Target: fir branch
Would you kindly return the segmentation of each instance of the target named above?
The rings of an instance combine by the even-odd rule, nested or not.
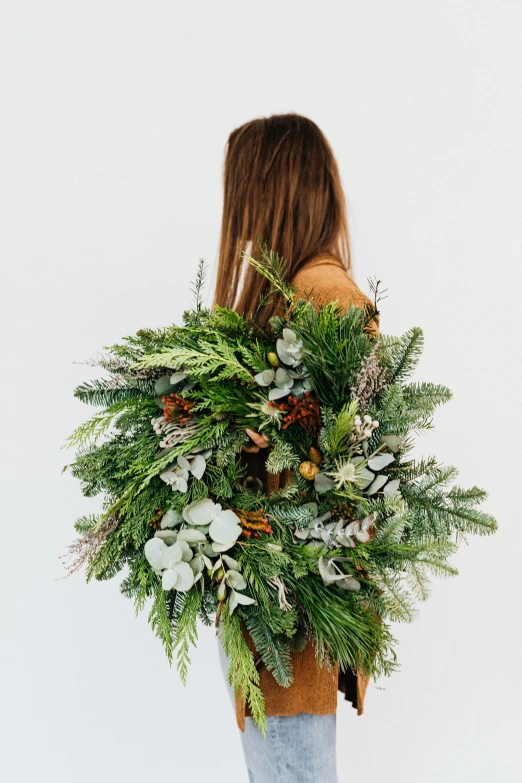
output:
[[[422,329],[418,327],[413,327],[402,336],[398,338],[385,336],[381,336],[381,341],[386,349],[389,362],[389,372],[387,380],[388,384],[398,383],[403,380],[411,374],[415,368],[422,352],[424,343],[424,337]]]
[[[299,457],[290,443],[278,439],[270,451],[265,463],[266,470],[270,473],[276,474],[280,473],[285,469],[294,469],[298,467],[300,463]]]
[[[273,634],[267,625],[265,614],[253,605],[246,616],[245,623],[256,649],[267,669],[272,673],[278,684],[284,687],[289,687],[293,680],[291,657],[287,642],[281,640]]]
[[[332,423],[326,426],[325,434],[322,441],[325,451],[333,458],[348,450],[355,416],[358,410],[358,400],[352,400],[344,404]]]
[[[134,397],[139,397],[143,393],[140,389],[133,386],[129,386],[125,380],[111,378],[109,379],[96,379],[79,385],[74,391],[74,395],[84,403],[100,407],[106,407],[111,406]]]
[[[200,257],[198,264],[196,278],[190,289],[194,298],[194,310],[197,315],[199,315],[203,306],[203,299],[202,294],[206,272],[204,259]]]

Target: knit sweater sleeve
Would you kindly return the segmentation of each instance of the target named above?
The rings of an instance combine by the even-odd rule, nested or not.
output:
[[[297,291],[298,296],[305,298],[313,298],[314,302],[319,306],[336,301],[345,309],[353,305],[364,307],[365,303],[371,303],[370,299],[359,288],[343,267],[335,263],[322,263],[315,266],[305,267],[297,272],[292,281]],[[379,315],[372,320],[372,331],[379,335]]]

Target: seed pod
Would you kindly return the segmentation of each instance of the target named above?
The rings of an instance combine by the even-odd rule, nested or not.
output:
[[[217,592],[217,596],[219,601],[224,601],[225,597],[226,597],[227,589],[226,582],[222,581],[219,586]]]
[[[278,367],[279,365],[279,359],[278,354],[272,351],[267,354],[267,358],[270,365],[274,367]]]
[[[225,572],[222,566],[216,571],[215,576],[216,579],[219,583],[223,579]]]
[[[300,474],[306,479],[311,481],[318,472],[319,474],[320,468],[311,461],[305,461],[300,464],[299,469]]]
[[[308,453],[311,461],[314,465],[319,466],[322,464],[322,454],[319,448],[315,447],[316,446],[311,446]]]

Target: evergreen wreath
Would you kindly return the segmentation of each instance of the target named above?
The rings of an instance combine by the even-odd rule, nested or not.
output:
[[[182,326],[139,330],[94,361],[107,375],[76,387],[75,397],[102,410],[75,430],[65,445],[78,449],[73,463],[67,466],[87,497],[103,495],[102,514],[82,517],[74,524],[79,537],[63,556],[70,574],[85,566],[87,579],[108,580],[127,569],[119,588],[139,612],[149,605],[149,622],[185,683],[191,646],[196,644],[198,618],[208,625],[223,620],[223,643],[230,660],[229,679],[265,732],[264,702],[254,657],[244,637],[247,628],[260,658],[282,687],[292,683],[291,652],[314,640],[318,660],[377,677],[395,671],[396,658],[390,622],[412,620],[416,601],[428,598],[429,575],[448,576],[458,573],[448,560],[466,534],[490,534],[498,528],[494,518],[477,508],[486,498],[485,490],[455,486],[456,468],[439,465],[434,458],[412,459],[413,435],[431,428],[435,408],[452,397],[448,387],[431,383],[407,383],[423,351],[423,331],[415,326],[400,337],[374,334],[370,322],[378,314],[379,282],[370,282],[375,301],[343,310],[336,302],[317,308],[311,300],[298,299],[294,288],[285,281],[286,262],[264,244],[260,261],[245,255],[284,303],[264,328],[259,318],[264,302],[250,320],[225,307],[203,307],[204,264],[201,260],[193,289],[194,306],[183,314]],[[240,455],[248,439],[245,426],[264,433],[271,444],[265,464],[269,473],[290,469],[291,480],[270,497],[247,483]]]

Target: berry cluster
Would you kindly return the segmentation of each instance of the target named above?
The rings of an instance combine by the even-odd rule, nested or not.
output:
[[[336,522],[342,519],[348,521],[352,521],[356,516],[354,508],[347,502],[337,501],[332,504],[331,510],[331,519]]]
[[[299,423],[305,430],[309,434],[315,437],[318,435],[321,425],[321,415],[320,406],[318,401],[307,389],[301,399],[289,394],[287,403],[276,403],[272,401],[270,404],[287,413],[283,420],[282,428],[285,429],[291,424],[295,422]]]
[[[162,400],[165,405],[163,416],[164,419],[169,422],[178,422],[179,424],[183,424],[189,421],[192,416],[192,409],[195,405],[195,403],[185,399],[178,394],[174,393],[170,393],[169,395],[163,395]]]

